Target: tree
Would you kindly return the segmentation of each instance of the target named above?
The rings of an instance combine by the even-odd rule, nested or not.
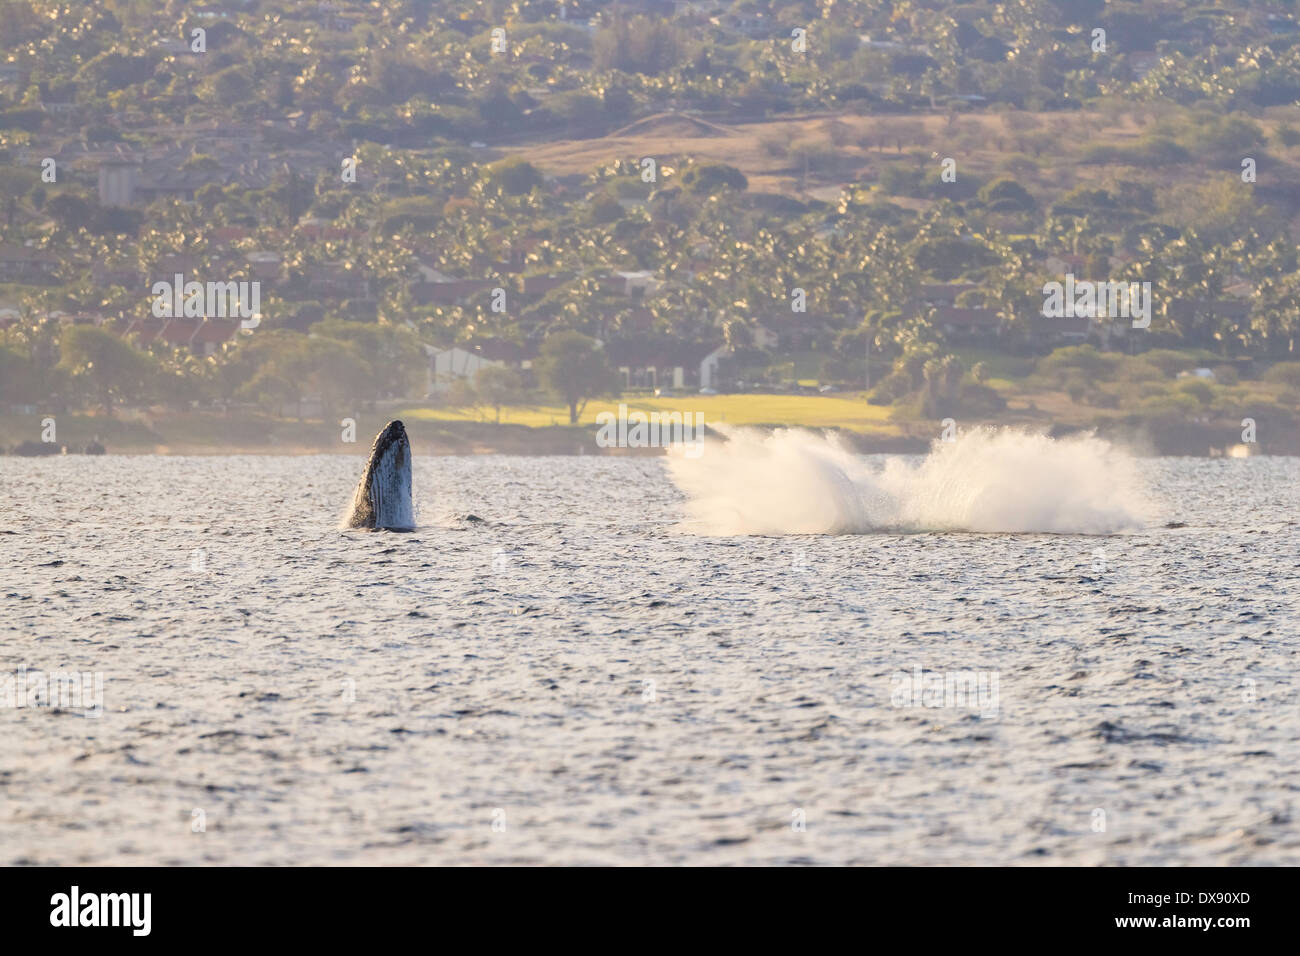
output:
[[[575,331],[562,331],[549,336],[543,343],[536,368],[539,380],[545,388],[561,399],[569,408],[570,424],[577,424],[578,419],[588,400],[593,397],[618,394],[618,378],[596,340]]]
[[[339,319],[330,319],[314,323],[310,329],[313,336],[355,344],[368,369],[370,395],[378,398],[407,396],[414,388],[422,385],[427,366],[424,351],[415,332],[403,326],[356,322]]]
[[[39,380],[36,370],[29,359],[16,350],[0,346],[0,402],[19,404],[31,402],[38,397]]]
[[[300,406],[306,385],[304,379],[307,372],[303,358],[307,337],[289,330],[274,329],[252,335],[238,346],[231,360],[223,369],[223,391],[240,399],[275,405],[278,413],[282,413],[284,405],[292,403]]]
[[[115,401],[139,401],[150,395],[156,376],[155,363],[145,354],[137,351],[115,335],[96,327],[74,325],[66,330],[60,342],[61,368],[69,373],[74,384],[81,387],[98,402],[106,414],[111,416]]]
[[[281,411],[286,404],[298,404],[298,418],[302,417],[301,403],[306,396],[318,395],[328,418],[338,410],[372,398],[376,389],[375,381],[385,373],[373,371],[359,343],[314,333],[308,337],[288,330],[272,330],[253,337],[249,344],[241,346],[224,387],[238,397],[273,404]]]
[[[517,372],[505,366],[486,365],[476,373],[474,381],[474,391],[480,403],[494,410],[496,423],[500,425],[501,406],[517,403],[522,394],[522,382]]]
[[[593,42],[593,52],[596,68],[602,71],[617,70],[654,76],[668,71],[680,61],[684,44],[679,31],[672,24],[642,16],[631,18],[616,18],[597,33]]]

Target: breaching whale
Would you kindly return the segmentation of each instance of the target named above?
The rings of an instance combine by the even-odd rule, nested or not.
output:
[[[375,439],[365,470],[355,490],[349,513],[344,523],[344,527],[395,530],[412,530],[415,526],[412,501],[411,471],[412,465],[409,441],[403,424],[399,419],[388,423]]]

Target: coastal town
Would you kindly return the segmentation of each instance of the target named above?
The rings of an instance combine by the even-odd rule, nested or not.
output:
[[[61,9],[58,40],[37,0],[6,5],[0,77],[0,397],[29,429],[42,414],[135,415],[149,421],[200,409],[316,420],[391,402],[457,418],[546,406],[557,392],[537,364],[547,338],[574,331],[596,344],[601,361],[588,398],[742,395],[852,395],[885,411],[878,432],[926,436],[943,416],[1161,432],[1217,428],[1192,444],[1219,447],[1250,416],[1277,442],[1296,414],[1300,286],[1295,272],[1300,146],[1294,89],[1300,32],[1283,4],[1252,5],[1229,16],[1144,20],[1136,5],[1108,5],[1095,30],[1063,13],[1053,23],[971,8],[892,19],[868,2],[819,20],[800,4],[635,1],[496,4],[385,4],[390,33],[373,26],[362,3],[237,0],[224,4],[98,2]],[[1145,285],[1151,313],[1142,327],[1110,309],[1052,314],[1049,288],[1074,280]],[[1191,96],[1202,41],[1213,36],[1219,56],[1260,63],[1257,83]],[[1007,67],[1006,50],[1023,42],[1039,67],[1032,79]]]

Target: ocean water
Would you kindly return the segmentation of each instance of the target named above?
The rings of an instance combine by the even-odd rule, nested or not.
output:
[[[1131,459],[1100,446],[1010,443],[995,435],[932,459],[855,458],[819,439],[740,437],[697,458],[422,457],[414,448],[415,533],[342,532],[336,527],[364,463],[360,456],[0,458],[0,675],[10,675],[0,691],[0,864],[1300,864],[1300,712],[1296,569],[1300,546],[1300,459]],[[74,671],[102,679],[102,712],[90,700],[18,700],[18,677]]]

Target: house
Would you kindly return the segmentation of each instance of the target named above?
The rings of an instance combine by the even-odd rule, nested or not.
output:
[[[146,203],[165,197],[176,198],[186,202],[193,201],[198,190],[220,178],[211,171],[184,169],[160,160],[144,166],[134,186],[134,195],[138,195]]]
[[[53,253],[24,246],[10,245],[0,245],[0,282],[27,284],[52,284],[57,282],[56,273],[59,263],[59,257]]]
[[[543,245],[543,240],[536,237],[524,237],[513,240],[504,240],[506,259],[499,263],[501,271],[510,274],[523,272],[528,265],[530,256]]]
[[[920,285],[904,311],[909,315],[920,315],[930,309],[933,324],[946,333],[963,342],[988,341],[997,337],[1001,329],[1001,322],[994,309],[959,307],[954,304],[962,294],[980,288],[975,283],[952,283],[925,283]]]
[[[169,253],[160,256],[149,271],[149,275],[168,280],[172,279],[175,275],[192,276],[199,270],[199,260],[196,255],[181,253],[173,254]]]
[[[769,350],[775,347],[787,350],[820,350],[834,340],[835,334],[820,318],[804,313],[785,316],[771,316],[772,324],[775,328],[766,329],[766,335],[756,332],[752,340],[754,345]],[[762,341],[771,341],[771,335],[776,335],[776,346],[764,345]]]
[[[250,238],[253,234],[252,230],[246,227],[233,225],[229,226],[220,226],[212,228],[209,235],[213,242],[220,247],[225,247],[231,243]]]
[[[724,12],[727,5],[721,0],[673,0],[673,19],[690,19],[697,22],[705,23],[712,17]]]
[[[190,43],[184,40],[172,38],[164,38],[156,41],[153,45],[154,49],[164,54],[174,56],[187,55],[192,52]]]
[[[934,307],[933,324],[955,339],[974,341],[994,339],[998,337],[1001,327],[1001,322],[995,310],[978,308],[966,308],[944,305]]]
[[[899,53],[912,53],[927,56],[931,56],[931,49],[925,45],[912,44],[891,40],[878,40],[869,35],[858,35],[859,47],[880,51]]]
[[[755,348],[766,350],[773,350],[779,347],[780,343],[780,336],[775,332],[760,324],[753,325],[752,339],[752,343]]]
[[[772,28],[770,24],[774,22],[766,18],[760,13],[755,15],[744,15],[733,13],[729,13],[722,18],[724,26],[729,28],[733,31],[751,38],[764,38],[770,36]]]
[[[1103,342],[1108,343],[1115,326],[1106,319],[1092,319],[1084,317],[1040,317],[1030,328],[1031,338],[1041,346],[1052,346],[1060,344],[1082,344],[1095,335]]]
[[[96,261],[92,266],[91,272],[93,282],[97,288],[104,288],[115,285],[128,289],[134,289],[142,285],[144,281],[143,276],[135,266],[126,262],[110,262]]]
[[[564,285],[571,281],[573,277],[569,275],[533,275],[522,277],[522,293],[527,296],[542,297],[551,291]]]
[[[26,87],[29,77],[29,71],[14,64],[0,64],[0,86],[9,86],[19,89]]]
[[[188,347],[200,325],[205,320],[196,318],[172,318],[167,320],[158,334],[157,338],[171,346],[178,347]]]
[[[308,293],[312,298],[325,299],[360,299],[364,300],[372,298],[370,278],[366,273],[347,262],[313,264],[308,271],[307,278]]]
[[[1179,299],[1170,303],[1169,308],[1170,317],[1177,322],[1191,323],[1195,321],[1196,316],[1212,316],[1239,324],[1248,322],[1252,309],[1250,300],[1230,299],[1211,300],[1207,299]]]
[[[501,285],[498,281],[482,279],[457,279],[433,271],[431,280],[411,283],[410,290],[413,300],[420,305],[466,305],[474,297]]]
[[[238,334],[241,324],[239,319],[218,319],[204,319],[195,331],[188,344],[194,354],[206,357],[218,351],[221,345],[231,340]]]
[[[190,349],[194,354],[205,357],[214,354],[222,344],[234,338],[240,328],[240,319],[161,318],[149,316],[133,320],[123,333],[123,337],[133,337],[139,346],[146,347],[156,341],[161,341],[174,347]]]
[[[124,337],[133,337],[139,346],[146,347],[156,339],[169,320],[151,316],[134,319],[127,327],[123,333]]]
[[[98,327],[110,321],[109,317],[100,312],[81,312],[71,313],[59,311],[52,311],[48,313],[48,317],[56,320],[62,325],[89,325]]]
[[[715,261],[709,255],[693,255],[678,269],[678,275],[685,280],[692,282],[702,274],[707,273],[715,268]]]
[[[1095,325],[1100,328],[1107,324],[1107,320],[1099,321],[1087,318],[1077,317],[1073,318],[1051,319],[1050,322],[1057,339],[1064,342],[1075,344],[1081,344],[1087,341]]]
[[[282,278],[282,256],[278,252],[258,250],[247,253],[245,257],[251,279],[259,281],[276,282]]]
[[[662,284],[655,276],[653,272],[643,270],[632,272],[615,272],[614,276],[621,285],[623,294],[633,298],[642,298],[648,294],[653,294]]]
[[[469,349],[458,346],[441,349],[425,345],[429,366],[428,392],[436,392],[446,390],[458,379],[473,379],[480,369],[501,364],[489,360]]]
[[[1074,254],[1048,255],[1044,263],[1046,270],[1053,275],[1068,275],[1083,276],[1086,272],[1087,260],[1085,256]]]
[[[715,342],[652,344],[636,342],[610,342],[605,349],[610,362],[620,374],[624,388],[674,389],[693,388],[715,388],[719,381],[718,364],[728,351],[727,346]]]
[[[1141,80],[1157,66],[1160,60],[1160,53],[1138,51],[1128,55],[1127,62],[1132,75],[1135,80]]]
[[[531,369],[538,354],[537,346],[531,342],[522,344],[496,339],[443,348],[425,346],[429,362],[429,391],[434,392],[446,390],[458,379],[473,379],[482,368],[489,367],[511,368],[522,371]]]

